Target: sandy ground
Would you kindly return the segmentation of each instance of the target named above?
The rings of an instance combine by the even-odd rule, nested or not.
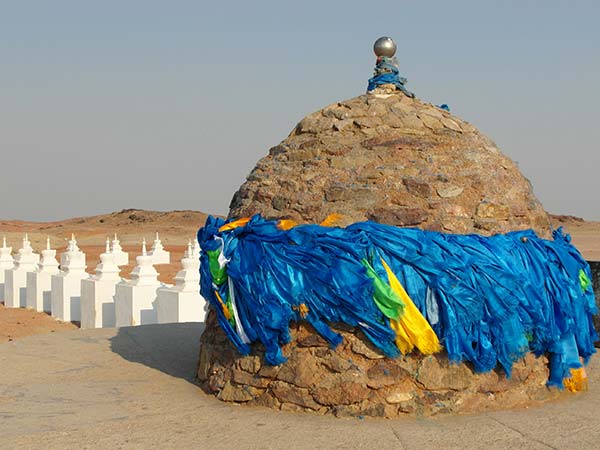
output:
[[[467,450],[476,449],[579,450],[598,449],[600,440],[600,369],[599,358],[593,358],[589,366],[590,392],[578,394],[566,394],[563,400],[540,407],[462,416],[444,416],[432,419],[417,417],[396,420],[374,419],[339,419],[329,416],[283,412],[223,403],[199,389],[193,381],[202,324],[169,324],[116,329],[82,330],[34,336],[0,345],[0,363],[2,378],[0,385],[0,449],[143,449],[152,448],[217,450],[222,449],[394,449],[415,450],[420,449]]]
[[[22,338],[26,336],[37,334],[44,334],[72,330],[77,328],[75,324],[57,321],[47,314],[35,312],[36,311],[19,308],[5,308],[3,304],[0,304],[0,344]]]

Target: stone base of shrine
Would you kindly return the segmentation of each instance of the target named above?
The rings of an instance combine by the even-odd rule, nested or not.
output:
[[[289,360],[280,366],[269,366],[264,360],[264,348],[259,344],[254,345],[251,355],[243,356],[238,353],[217,324],[215,311],[211,310],[207,316],[206,329],[202,336],[198,369],[198,378],[203,388],[223,401],[263,406],[288,411],[307,411],[319,414],[332,414],[336,416],[368,416],[394,418],[405,415],[430,416],[442,413],[467,413],[534,405],[565,395],[574,395],[545,387],[548,376],[547,359],[530,354],[514,364],[511,379],[507,379],[501,369],[481,374],[475,373],[468,364],[450,364],[445,353],[430,356],[414,355],[397,359],[385,358],[362,333],[344,325],[331,326],[344,337],[342,343],[334,350],[306,323],[290,323],[292,341],[283,347],[283,353]]]

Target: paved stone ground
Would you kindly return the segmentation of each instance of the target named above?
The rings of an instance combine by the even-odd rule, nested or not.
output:
[[[199,324],[174,324],[119,329],[83,330],[33,336],[0,345],[0,449],[89,449],[93,448],[128,449],[146,448],[211,449],[454,449],[600,449],[600,358],[593,359],[589,367],[591,391],[537,408],[431,419],[376,420],[342,419],[305,414],[296,414],[225,404],[203,393],[193,382],[200,331]]]

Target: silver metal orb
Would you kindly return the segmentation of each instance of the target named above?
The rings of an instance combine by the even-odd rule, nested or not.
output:
[[[373,47],[374,52],[376,56],[393,57],[395,53],[397,48],[395,43],[392,38],[385,36],[376,40]]]

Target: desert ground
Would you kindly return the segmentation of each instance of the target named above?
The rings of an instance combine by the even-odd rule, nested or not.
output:
[[[146,449],[151,448],[217,450],[309,449],[488,450],[524,449],[531,450],[596,450],[600,441],[600,428],[597,417],[600,404],[600,360],[593,357],[589,367],[590,391],[582,394],[566,394],[563,399],[534,408],[523,408],[469,415],[445,416],[431,418],[415,417],[393,420],[366,418],[338,418],[227,404],[203,392],[194,382],[202,324],[182,324],[149,325],[116,329],[77,330],[28,337],[0,345],[0,363],[2,378],[0,385],[0,449]]]
[[[526,408],[473,415],[435,418],[408,418],[404,420],[339,419],[225,404],[199,390],[194,379],[202,324],[169,324],[115,329],[81,330],[75,324],[58,322],[47,315],[24,309],[8,309],[0,305],[0,364],[3,381],[0,385],[0,448],[12,449],[63,448],[129,448],[271,449],[333,448],[340,449],[379,448],[410,449],[434,448],[457,449],[553,448],[582,450],[598,448],[600,433],[596,413],[600,400],[600,363],[593,357],[589,368],[591,392],[567,397],[539,408]],[[49,235],[53,246],[61,252],[72,232],[87,255],[88,272],[93,272],[107,237],[117,232],[132,263],[121,272],[127,279],[144,236],[151,246],[155,232],[159,232],[165,248],[171,252],[172,264],[157,266],[162,282],[171,283],[186,244],[204,222],[206,215],[195,211],[160,212],[127,210],[111,214],[46,223],[0,220],[0,236],[5,235],[15,251],[19,248],[23,234],[27,232],[35,250],[40,250]],[[587,260],[600,260],[600,222],[591,222],[569,216],[552,216],[554,227],[563,226]]]

